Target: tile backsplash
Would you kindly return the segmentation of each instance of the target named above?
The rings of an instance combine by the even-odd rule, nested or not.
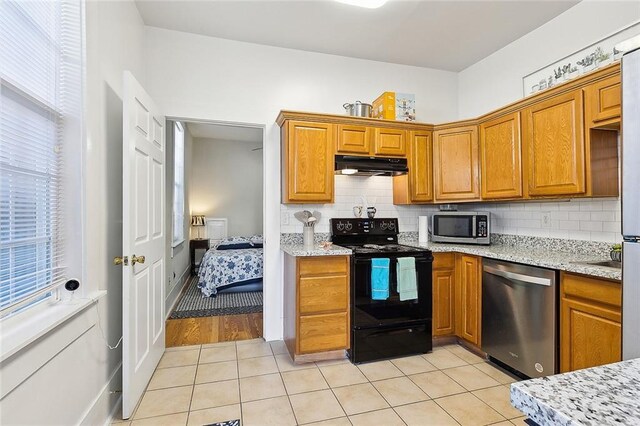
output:
[[[382,176],[367,177],[363,176],[351,176],[335,175],[335,202],[331,204],[295,204],[281,205],[281,233],[302,233],[302,225],[293,215],[296,211],[307,210],[311,211],[316,210],[321,213],[321,218],[315,228],[315,232],[329,232],[329,218],[349,218],[354,217],[353,206],[363,204],[362,198],[364,197],[365,207],[372,206],[377,208],[376,218],[398,218],[400,232],[416,231],[418,227],[418,216],[429,214],[438,210],[438,206],[397,206],[393,204],[393,190],[392,186],[393,178]],[[364,210],[362,217],[366,217]]]
[[[543,237],[609,242],[621,242],[621,208],[620,199],[607,198],[605,199],[574,199],[566,201],[536,202],[476,203],[458,205],[459,210],[478,210],[492,212],[492,232],[496,233]],[[430,205],[399,206],[393,205],[392,178],[379,176],[373,177],[349,176],[335,175],[335,204],[281,205],[281,233],[302,233],[302,225],[293,215],[297,210],[318,210],[322,216],[316,227],[316,232],[324,233],[329,231],[329,219],[333,217],[353,217],[353,206],[361,204],[364,196],[366,206],[374,206],[377,210],[376,217],[398,217],[401,232],[416,232],[418,227],[418,216],[431,214],[438,211],[438,206]]]
[[[476,203],[468,205],[459,205],[460,210],[478,210],[489,211],[492,216],[491,228],[494,233],[593,241],[614,243],[621,242],[621,208],[620,199],[608,198],[604,199],[574,199],[565,201],[492,203]]]

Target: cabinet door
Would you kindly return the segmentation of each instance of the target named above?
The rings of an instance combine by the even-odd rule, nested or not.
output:
[[[432,133],[425,131],[413,131],[409,133],[409,178],[410,200],[413,202],[425,202],[433,200],[432,167]]]
[[[561,372],[567,372],[621,361],[621,331],[620,312],[595,304],[565,298],[561,298]]]
[[[455,272],[452,268],[445,270],[433,270],[433,336],[453,335],[455,332],[455,311],[454,307],[455,303]]]
[[[475,256],[465,255],[456,255],[456,277],[455,281],[456,287],[455,293],[456,299],[456,305],[455,309],[456,319],[456,334],[460,337],[476,345],[480,346],[481,314],[481,258]]]
[[[402,157],[406,156],[406,146],[407,132],[403,130],[383,128],[375,128],[374,145],[374,155],[385,156],[397,156]]]
[[[308,202],[333,202],[334,172],[334,128],[332,124],[293,121],[289,121],[286,126],[286,131],[283,135],[283,203]]]
[[[337,152],[345,154],[361,154],[366,155],[370,153],[370,142],[373,131],[373,129],[365,126],[347,125],[337,125]]]
[[[522,178],[520,126],[520,113],[518,112],[480,124],[481,193],[483,199],[522,198]]]
[[[607,120],[615,119],[621,117],[621,89],[620,74],[597,82],[587,87],[586,91],[587,95],[586,102],[591,115],[591,119],[594,126],[597,126]]]
[[[527,157],[526,164],[528,179],[528,193],[532,196],[547,196],[580,194],[585,192],[585,147],[583,133],[583,106],[582,91],[577,91],[558,96],[525,109],[523,116],[524,126],[523,138]]]
[[[434,173],[435,201],[455,201],[478,200],[480,196],[478,166],[479,162],[478,147],[477,126],[469,126],[459,128],[443,130],[434,132],[434,145],[433,149],[434,163]]]

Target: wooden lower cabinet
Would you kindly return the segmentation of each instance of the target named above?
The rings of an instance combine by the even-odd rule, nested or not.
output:
[[[567,372],[620,361],[621,357],[621,282],[613,281],[563,272],[561,276],[560,325],[560,372]]]
[[[432,332],[434,337],[455,335],[455,257],[453,253],[434,253],[434,259],[432,277],[433,299]]]
[[[284,269],[284,340],[294,361],[301,362],[333,357],[344,357],[344,351],[350,347],[349,319],[349,274],[350,256],[340,256],[294,257],[286,254]]]
[[[456,335],[461,338],[477,346],[480,346],[481,340],[481,303],[482,257],[463,254],[456,254],[456,261],[455,295],[456,301],[455,305],[456,313]]]

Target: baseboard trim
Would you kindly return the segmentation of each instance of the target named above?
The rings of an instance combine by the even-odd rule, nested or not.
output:
[[[165,303],[165,320],[167,320],[178,302],[182,293],[186,290],[186,285],[189,281],[190,275],[190,265],[188,265],[178,279],[178,284],[171,291],[167,296]]]
[[[84,425],[96,425],[98,424],[109,425],[119,413],[122,396],[122,363],[119,363],[112,373],[107,382],[102,389],[89,408],[85,412],[79,424]]]

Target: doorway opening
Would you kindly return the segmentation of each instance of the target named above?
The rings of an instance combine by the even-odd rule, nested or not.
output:
[[[169,276],[167,292],[168,317],[166,324],[166,346],[171,347],[251,339],[263,337],[264,203],[264,126],[240,123],[231,123],[167,118],[167,228],[171,230],[167,252],[167,269]]]

